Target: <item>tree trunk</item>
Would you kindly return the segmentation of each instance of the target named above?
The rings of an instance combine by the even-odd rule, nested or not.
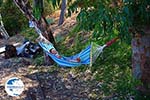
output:
[[[62,24],[63,24],[64,20],[65,13],[66,7],[66,0],[62,0],[61,8],[61,12],[59,20],[58,26]]]
[[[145,29],[145,34],[135,34],[132,40],[132,61],[133,75],[138,79],[140,79],[143,84],[143,85],[145,89],[149,89],[150,87],[150,28],[145,28],[144,31]]]
[[[34,17],[32,13],[32,9],[30,8],[32,8],[28,3],[27,1],[26,4],[23,0],[17,1],[19,0],[14,0],[14,2],[16,5],[29,20],[34,22],[36,25],[35,27],[37,27],[34,29],[38,30],[36,29],[40,30],[36,32],[39,34],[39,31],[43,33],[41,34],[52,43],[54,44],[54,47],[56,45],[53,35],[51,31],[52,30],[48,30],[49,28],[48,29],[49,26],[46,21],[44,16],[42,15],[41,18],[41,20],[39,21]],[[50,65],[54,63],[54,62],[48,55],[44,54],[45,56],[45,64]],[[44,14],[43,13],[43,12],[40,13]]]
[[[54,46],[55,48],[56,44],[51,30],[49,30],[49,26],[44,16],[42,16],[40,20],[40,26],[43,31],[44,34],[42,35],[47,38],[46,39],[50,41]],[[53,59],[48,56],[48,55],[44,53],[44,61],[45,65],[50,65],[54,64],[54,63]]]

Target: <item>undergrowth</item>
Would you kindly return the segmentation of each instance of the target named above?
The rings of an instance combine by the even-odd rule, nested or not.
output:
[[[135,90],[135,87],[141,82],[133,78],[132,74],[131,65],[131,47],[130,45],[120,41],[120,40],[116,42],[116,43],[109,47],[104,49],[103,53],[102,53],[93,65],[92,67],[86,66],[76,67],[78,68],[73,68],[74,71],[79,72],[83,72],[88,69],[90,69],[92,72],[95,79],[95,80],[100,81],[100,87],[102,91],[103,89],[103,94],[99,96],[102,98],[102,99],[109,96],[112,96],[111,100],[128,100],[130,99],[141,100],[139,95],[138,94]],[[78,43],[72,47],[67,49],[67,51],[65,46],[62,46],[63,42],[61,43],[59,47],[60,52],[66,55],[72,55],[79,52],[80,51],[86,47],[91,41],[91,40],[84,44],[83,45],[81,40],[80,42],[81,35],[80,37],[79,35],[76,43]],[[110,39],[106,37],[107,38],[101,38],[97,41],[94,41],[100,45],[103,45]],[[73,35],[72,33],[71,36]]]

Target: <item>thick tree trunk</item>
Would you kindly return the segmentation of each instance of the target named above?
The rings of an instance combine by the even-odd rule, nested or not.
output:
[[[66,9],[66,0],[62,0],[61,9],[61,11],[59,21],[58,25],[59,25],[63,24],[64,20],[65,13]]]
[[[44,34],[42,35],[45,36],[47,40],[49,40],[54,46],[55,48],[56,44],[51,30],[49,30],[49,26],[44,16],[42,16],[40,22],[41,31],[42,29]],[[53,59],[48,56],[48,55],[44,53],[44,61],[45,65],[50,65],[54,64],[54,63]]]
[[[143,84],[144,88],[146,89],[150,88],[150,28],[146,28],[148,29],[143,29],[145,30],[145,34],[135,34],[132,40],[132,62],[133,74],[136,78],[140,79]]]

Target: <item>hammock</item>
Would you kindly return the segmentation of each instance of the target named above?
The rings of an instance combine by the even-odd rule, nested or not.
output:
[[[84,65],[88,65],[89,63],[91,67],[92,65],[98,57],[102,52],[105,47],[109,46],[117,40],[117,39],[118,38],[114,39],[108,42],[105,45],[101,46],[97,45],[99,44],[92,43],[92,44],[88,46],[83,50],[79,53],[75,55],[68,57],[64,57],[66,56],[61,55],[61,58],[58,58],[56,55],[49,52],[50,49],[48,49],[52,47],[54,48],[52,44],[51,43],[49,44],[41,42],[39,42],[39,44],[43,49],[56,63],[62,67],[74,67]],[[80,58],[80,62],[74,62],[73,60],[77,59],[75,58]]]
[[[85,65],[90,63],[90,50],[91,46],[89,46],[82,51],[80,53],[73,56],[67,57],[61,55],[61,58],[59,58],[54,54],[50,53],[48,48],[46,44],[39,42],[39,44],[50,57],[59,65],[65,67],[70,67],[81,66],[79,65],[85,64]],[[81,60],[80,62],[72,62],[74,61],[71,61],[75,59],[79,57]]]
[[[39,44],[47,54],[48,55],[59,65],[62,67],[74,67],[82,65],[86,65],[90,64],[91,67],[92,65],[98,57],[102,52],[104,48],[109,46],[117,40],[118,38],[113,39],[102,46],[100,46],[94,43],[90,43],[92,44],[86,47],[88,48],[86,48],[79,53],[73,56],[67,57],[66,57],[62,55],[61,54],[61,58],[58,58],[56,55],[49,52],[50,48],[54,48],[52,43],[51,43],[43,36],[41,30],[38,28],[36,23],[34,21],[31,26],[35,28],[35,29],[39,35],[40,37],[49,42],[49,43],[49,44],[41,42],[38,42]],[[73,60],[77,59],[75,58],[80,58],[81,61],[79,62],[75,62],[71,60]]]

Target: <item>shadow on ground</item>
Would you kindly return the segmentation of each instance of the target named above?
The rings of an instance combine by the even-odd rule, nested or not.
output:
[[[24,58],[18,58],[8,59],[4,61],[2,60],[5,60],[1,58],[0,65],[0,100],[89,100],[93,99],[95,100],[99,100],[99,95],[103,93],[100,89],[100,86],[98,81],[94,80],[92,73],[88,70],[84,72],[74,72],[74,68],[61,68],[54,66],[37,66],[31,65],[31,62]],[[5,85],[6,80],[7,80],[12,77],[16,77],[20,78],[23,82],[25,86],[23,93],[20,96],[16,97],[12,97],[7,94],[4,87]]]

